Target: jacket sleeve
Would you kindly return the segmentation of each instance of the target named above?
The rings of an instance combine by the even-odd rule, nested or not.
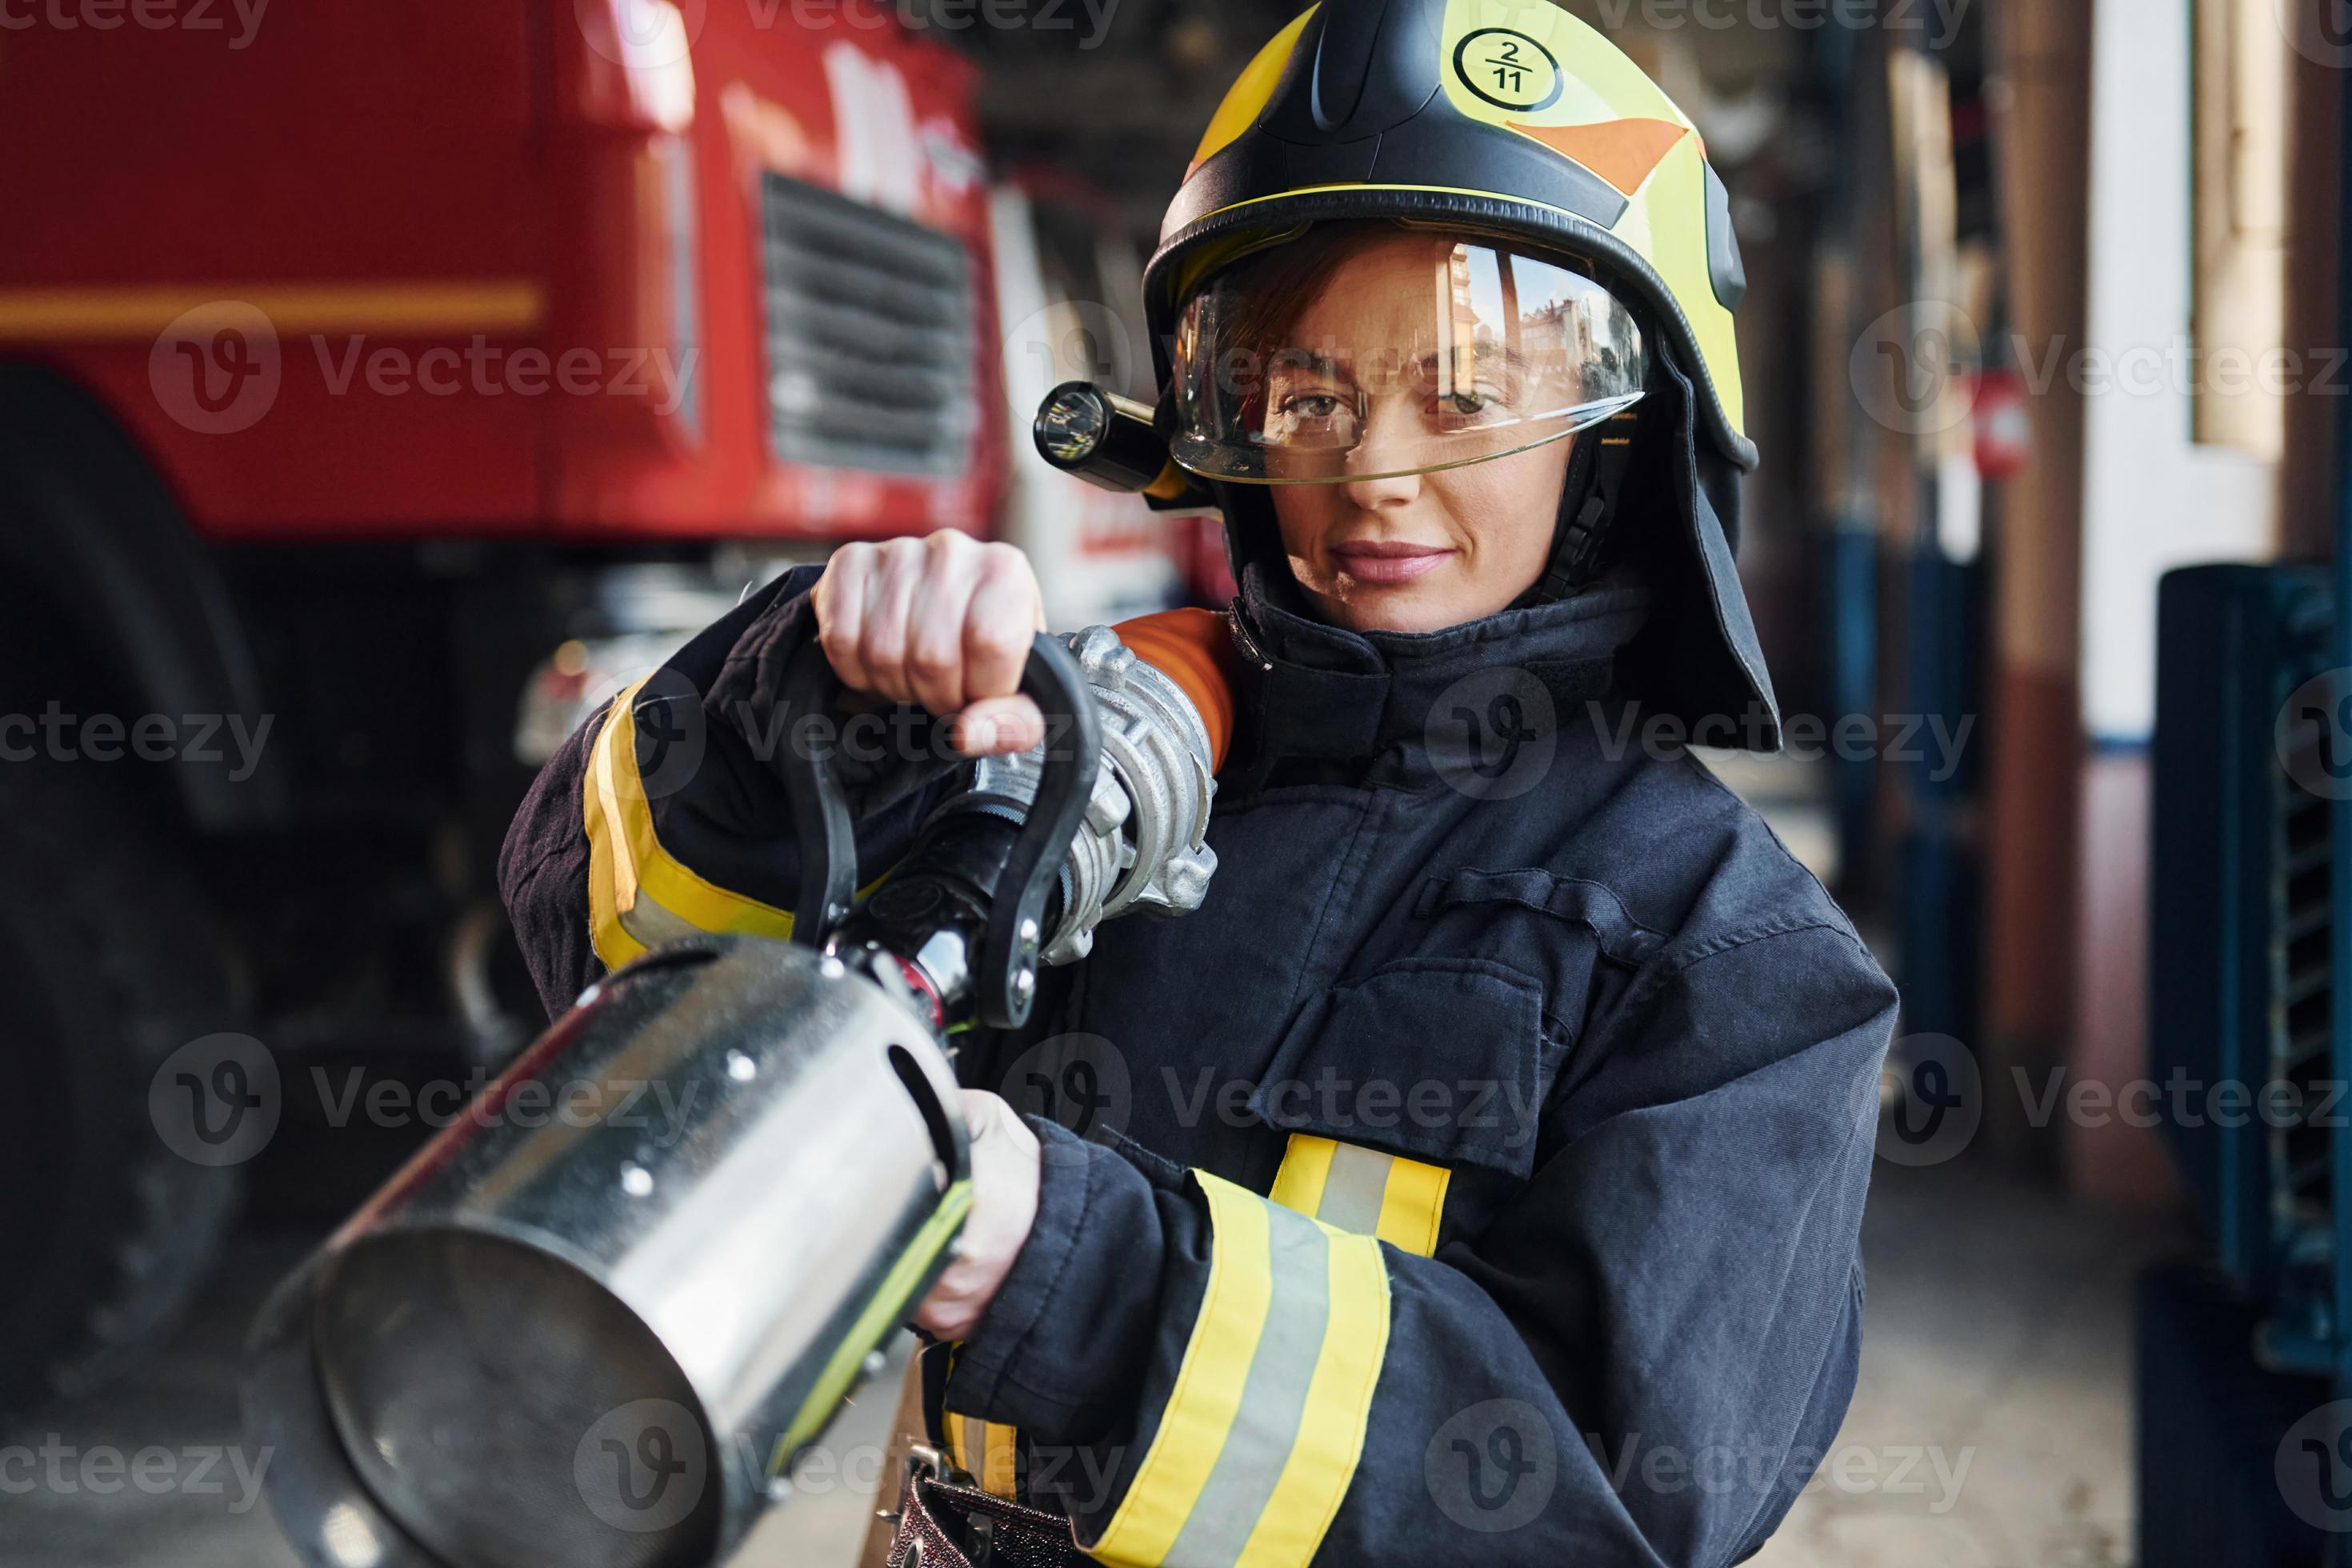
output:
[[[570,737],[536,780],[509,829],[499,858],[499,887],[539,994],[551,1018],[598,976],[659,943],[700,931],[789,937],[800,866],[785,793],[775,765],[786,745],[833,745],[857,816],[860,887],[899,858],[959,760],[944,745],[944,731],[914,709],[815,715],[818,731],[786,710],[780,690],[788,663],[815,635],[810,592],[822,569],[807,566],[783,575],[691,640],[658,669],[627,688]]]
[[[1324,1226],[1207,1172],[1176,1170],[1140,1150],[1086,1145],[1049,1122],[1039,1220],[1005,1288],[957,1363],[947,1405],[1066,1448],[1045,1466],[1088,1552],[1112,1563],[1499,1563],[1727,1564],[1752,1552],[1777,1525],[1832,1440],[1853,1386],[1860,1337],[1859,1224],[1873,1152],[1877,1071],[1893,1026],[1895,994],[1860,943],[1843,926],[1784,924],[1660,954],[1577,1048],[1589,1057],[1548,1109],[1535,1177],[1484,1231],[1427,1258]]]

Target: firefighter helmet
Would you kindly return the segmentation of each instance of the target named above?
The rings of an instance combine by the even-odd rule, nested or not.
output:
[[[1746,437],[1732,313],[1747,287],[1724,185],[1707,163],[1698,132],[1659,88],[1601,33],[1547,0],[1324,0],[1287,25],[1250,63],[1221,102],[1169,210],[1144,281],[1148,313],[1164,381],[1181,313],[1213,274],[1322,222],[1383,217],[1461,232],[1570,258],[1611,290],[1642,309],[1700,391],[1706,434],[1739,469],[1753,468],[1757,452]]]
[[[1550,568],[1522,605],[1560,598],[1606,569],[1616,548],[1636,550],[1663,607],[1620,660],[1623,688],[1658,711],[1697,721],[1729,715],[1752,750],[1779,749],[1778,707],[1735,565],[1742,477],[1759,457],[1746,432],[1732,312],[1747,289],[1727,195],[1693,122],[1603,34],[1547,0],[1319,0],[1258,52],[1223,100],[1169,209],[1144,280],[1146,314],[1163,395],[1161,431],[1221,505],[1236,575],[1279,597],[1286,578],[1266,484],[1343,467],[1327,449],[1354,437],[1323,419],[1345,400],[1304,403],[1309,447],[1253,457],[1243,447],[1296,432],[1269,421],[1273,397],[1200,396],[1179,379],[1246,308],[1202,309],[1225,280],[1281,270],[1277,258],[1311,230],[1367,223],[1452,235],[1468,310],[1435,322],[1440,395],[1477,390],[1478,352],[1465,374],[1448,343],[1519,313],[1474,304],[1482,247],[1499,277],[1525,258],[1588,278],[1608,300],[1538,273],[1543,307],[1577,315],[1578,331],[1548,340],[1574,368],[1570,395],[1549,393],[1533,405],[1544,422],[1441,450],[1434,435],[1405,460],[1420,468],[1480,459],[1613,421],[1571,452]],[[1491,419],[1475,395],[1461,405],[1475,421]],[[1398,329],[1420,336],[1426,305]],[[1612,528],[1612,517],[1638,511],[1639,528]],[[1631,333],[1607,301],[1629,305]]]

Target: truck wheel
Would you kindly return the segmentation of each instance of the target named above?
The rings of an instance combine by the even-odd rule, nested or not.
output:
[[[109,788],[94,765],[0,761],[0,1051],[11,1109],[0,1148],[0,1250],[12,1287],[0,1294],[0,1415],[91,1388],[170,1330],[193,1294],[236,1213],[241,1180],[235,1165],[187,1159],[150,1104],[159,1069],[183,1046],[229,1027],[235,1016],[216,928],[184,858],[143,826],[153,816]]]

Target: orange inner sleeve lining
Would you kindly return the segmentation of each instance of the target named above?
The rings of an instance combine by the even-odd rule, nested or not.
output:
[[[1166,674],[1184,691],[1201,715],[1208,733],[1213,772],[1223,768],[1234,729],[1236,708],[1229,668],[1235,656],[1230,631],[1222,614],[1200,608],[1182,608],[1152,614],[1117,625],[1113,629],[1135,655]]]

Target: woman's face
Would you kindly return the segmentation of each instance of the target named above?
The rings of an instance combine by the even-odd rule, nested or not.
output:
[[[1273,503],[1293,573],[1323,617],[1357,631],[1428,632],[1491,616],[1507,608],[1540,578],[1548,562],[1573,437],[1468,465],[1415,475],[1273,486]],[[1406,344],[1428,334],[1431,267],[1438,249],[1428,237],[1405,233],[1349,257],[1292,326],[1290,336],[1299,345],[1340,345],[1336,372],[1344,383],[1348,344]],[[1459,417],[1448,408],[1427,407],[1434,395],[1424,378],[1389,376],[1364,389],[1363,431],[1344,462],[1347,470],[1373,476],[1394,465],[1382,456],[1417,439],[1432,417]],[[1330,400],[1315,401],[1316,388],[1276,385],[1274,397],[1317,415]]]

